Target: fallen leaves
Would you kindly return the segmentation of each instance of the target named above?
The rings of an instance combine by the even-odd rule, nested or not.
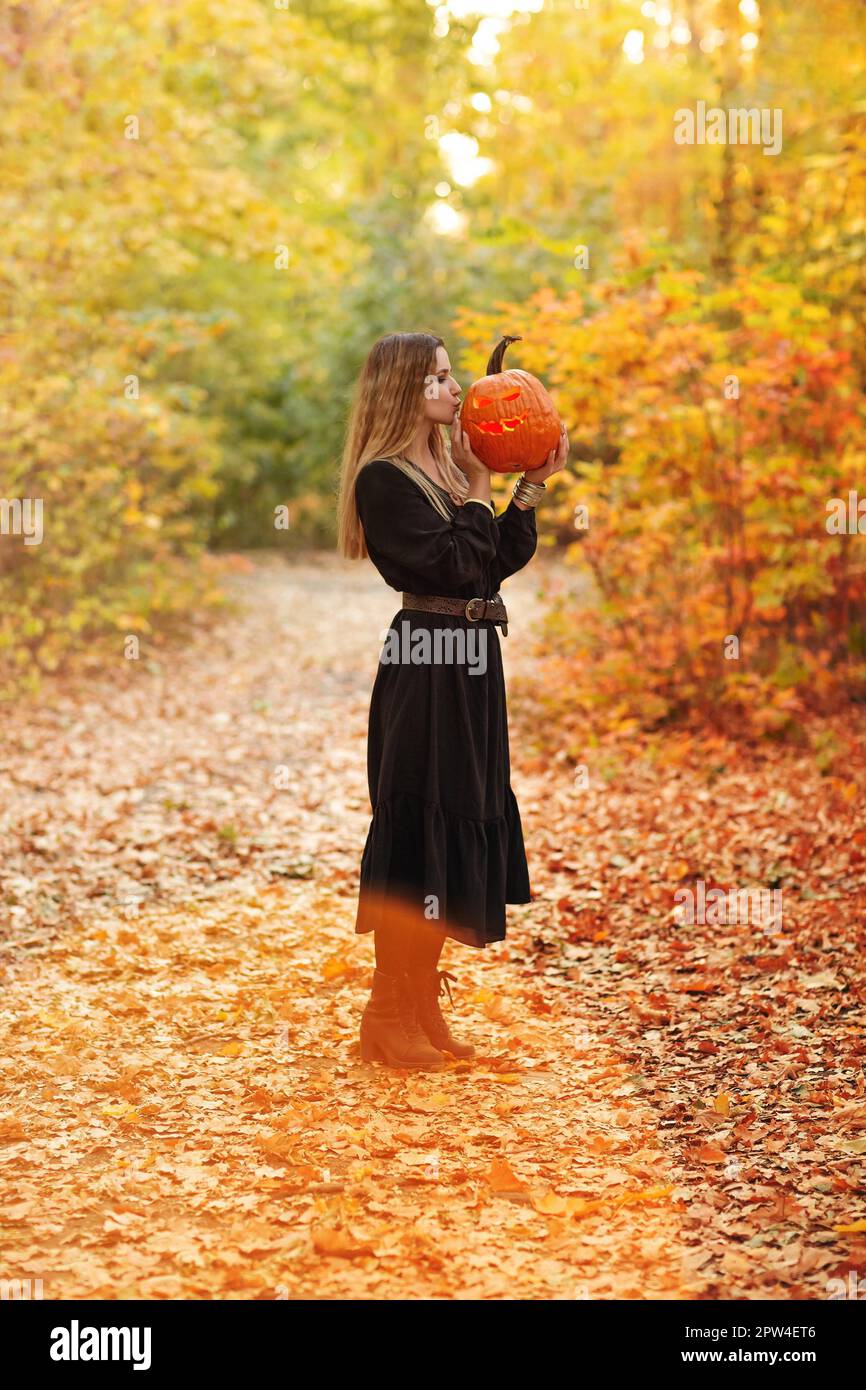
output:
[[[374,1254],[373,1246],[353,1235],[350,1231],[327,1227],[321,1227],[310,1231],[313,1250],[320,1254],[348,1259],[353,1259]]]
[[[392,597],[352,576],[358,626],[335,634],[308,574],[262,564],[246,577],[251,609],[223,632],[234,659],[211,643],[179,655],[170,686],[141,673],[126,687],[112,680],[37,713],[29,753],[58,783],[54,824],[25,778],[0,832],[6,869],[36,835],[41,850],[15,893],[37,909],[5,953],[3,1146],[10,1191],[3,1213],[8,1268],[45,1277],[47,1297],[577,1297],[675,1297],[824,1296],[828,1271],[846,1268],[861,1247],[864,1135],[862,924],[823,891],[831,877],[810,873],[815,897],[798,897],[781,947],[743,928],[671,926],[668,909],[674,884],[700,870],[714,883],[759,882],[766,865],[805,879],[811,864],[841,872],[866,839],[843,820],[851,803],[840,795],[831,816],[812,790],[816,813],[808,838],[799,828],[807,769],[778,755],[747,769],[717,740],[713,798],[705,801],[693,743],[647,767],[633,760],[576,810],[567,770],[534,769],[525,755],[534,721],[521,706],[513,780],[522,809],[535,901],[509,910],[508,940],[484,955],[448,945],[461,1030],[478,1042],[478,1059],[426,1076],[361,1065],[356,1033],[372,970],[372,940],[353,937],[353,885],[368,820],[362,755],[371,659],[364,633],[382,630]],[[272,795],[270,749],[289,724],[294,738],[277,760],[293,768],[294,790]],[[268,639],[275,616],[286,618],[288,653]],[[790,810],[767,805],[790,782]],[[227,778],[222,754],[228,730],[234,753]],[[68,883],[59,884],[64,853],[73,861]],[[254,706],[264,690],[276,715]]]
[[[725,1150],[716,1145],[709,1144],[705,1144],[691,1151],[691,1156],[698,1162],[711,1164],[722,1163],[727,1163],[729,1155]]]
[[[491,1165],[485,1177],[492,1191],[497,1192],[513,1192],[526,1190],[526,1184],[518,1179],[505,1159],[496,1159]]]

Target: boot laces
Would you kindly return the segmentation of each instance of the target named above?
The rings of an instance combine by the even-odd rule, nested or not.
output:
[[[412,994],[411,981],[407,974],[403,976],[397,994],[398,1010],[401,1026],[409,1038],[420,1038],[426,1041],[426,1036],[418,1018],[416,1005]]]
[[[438,1005],[438,996],[446,994],[453,1010],[454,1005],[449,982],[453,980],[456,984],[456,977],[445,970],[437,971],[438,981],[436,993],[436,1001]]]
[[[425,979],[422,997],[422,1006],[426,1021],[430,1022],[440,1029],[449,1030],[446,1021],[442,1013],[439,1001],[441,996],[446,994],[453,1010],[454,1005],[449,982],[456,981],[456,977],[445,970],[434,969]]]

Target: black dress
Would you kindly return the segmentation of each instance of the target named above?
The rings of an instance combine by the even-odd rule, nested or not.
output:
[[[440,660],[396,660],[396,645],[385,663],[381,657],[372,693],[368,733],[368,785],[373,816],[362,856],[356,934],[374,930],[400,903],[436,922],[445,935],[478,948],[505,938],[505,904],[530,902],[530,887],[519,810],[511,787],[506,704],[499,631],[491,622],[401,608],[390,622],[402,654],[439,641]],[[384,458],[367,462],[357,476],[355,495],[370,558],[388,584],[399,592],[462,598],[493,598],[503,580],[527,564],[537,546],[535,512],[510,505],[498,516],[478,501],[456,506],[445,489],[438,489],[453,516],[444,520],[412,479]],[[447,661],[449,644],[478,642],[474,673],[470,660]],[[434,629],[464,629],[464,635],[450,635]]]

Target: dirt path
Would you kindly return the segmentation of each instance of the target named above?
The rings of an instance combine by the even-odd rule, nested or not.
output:
[[[431,1077],[366,1066],[358,1059],[357,1024],[369,986],[373,940],[352,934],[358,863],[369,818],[363,741],[380,636],[397,603],[373,571],[314,556],[293,566],[265,558],[234,582],[244,609],[172,656],[125,662],[84,686],[56,684],[36,714],[13,716],[2,772],[9,794],[0,821],[7,930],[2,957],[4,1236],[8,1277],[43,1280],[44,1297],[314,1297],[555,1298],[826,1297],[826,1279],[859,1255],[832,1224],[854,1216],[866,1107],[854,1057],[855,1019],[835,1019],[851,1045],[838,1060],[837,1097],[825,1105],[830,1143],[849,1143],[809,1173],[813,1199],[828,1199],[817,1238],[807,1238],[804,1203],[780,1204],[779,1159],[760,1120],[761,1160],[734,1158],[731,1133],[755,1124],[754,1103],[715,1075],[679,1084],[689,1060],[667,1045],[671,1005],[656,998],[630,1035],[639,975],[659,960],[631,961],[600,933],[561,929],[574,902],[596,897],[597,845],[585,834],[611,807],[575,808],[570,778],[515,754],[514,784],[524,817],[537,901],[510,911],[508,942],[482,954],[449,943],[442,961],[455,973],[458,1028],[477,1043],[479,1058]],[[508,603],[518,634],[532,615],[537,570],[509,582]],[[508,678],[526,674],[526,645],[504,640]],[[515,701],[512,736],[528,725],[524,699]],[[563,850],[562,822],[583,826]]]

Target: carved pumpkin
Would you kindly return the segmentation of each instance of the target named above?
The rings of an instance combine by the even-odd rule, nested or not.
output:
[[[560,420],[554,403],[539,379],[520,368],[502,369],[503,354],[510,343],[521,340],[520,335],[504,337],[493,351],[487,366],[487,374],[472,385],[461,411],[461,424],[468,435],[473,453],[493,472],[531,471],[542,466],[551,450],[557,447],[560,439]]]

